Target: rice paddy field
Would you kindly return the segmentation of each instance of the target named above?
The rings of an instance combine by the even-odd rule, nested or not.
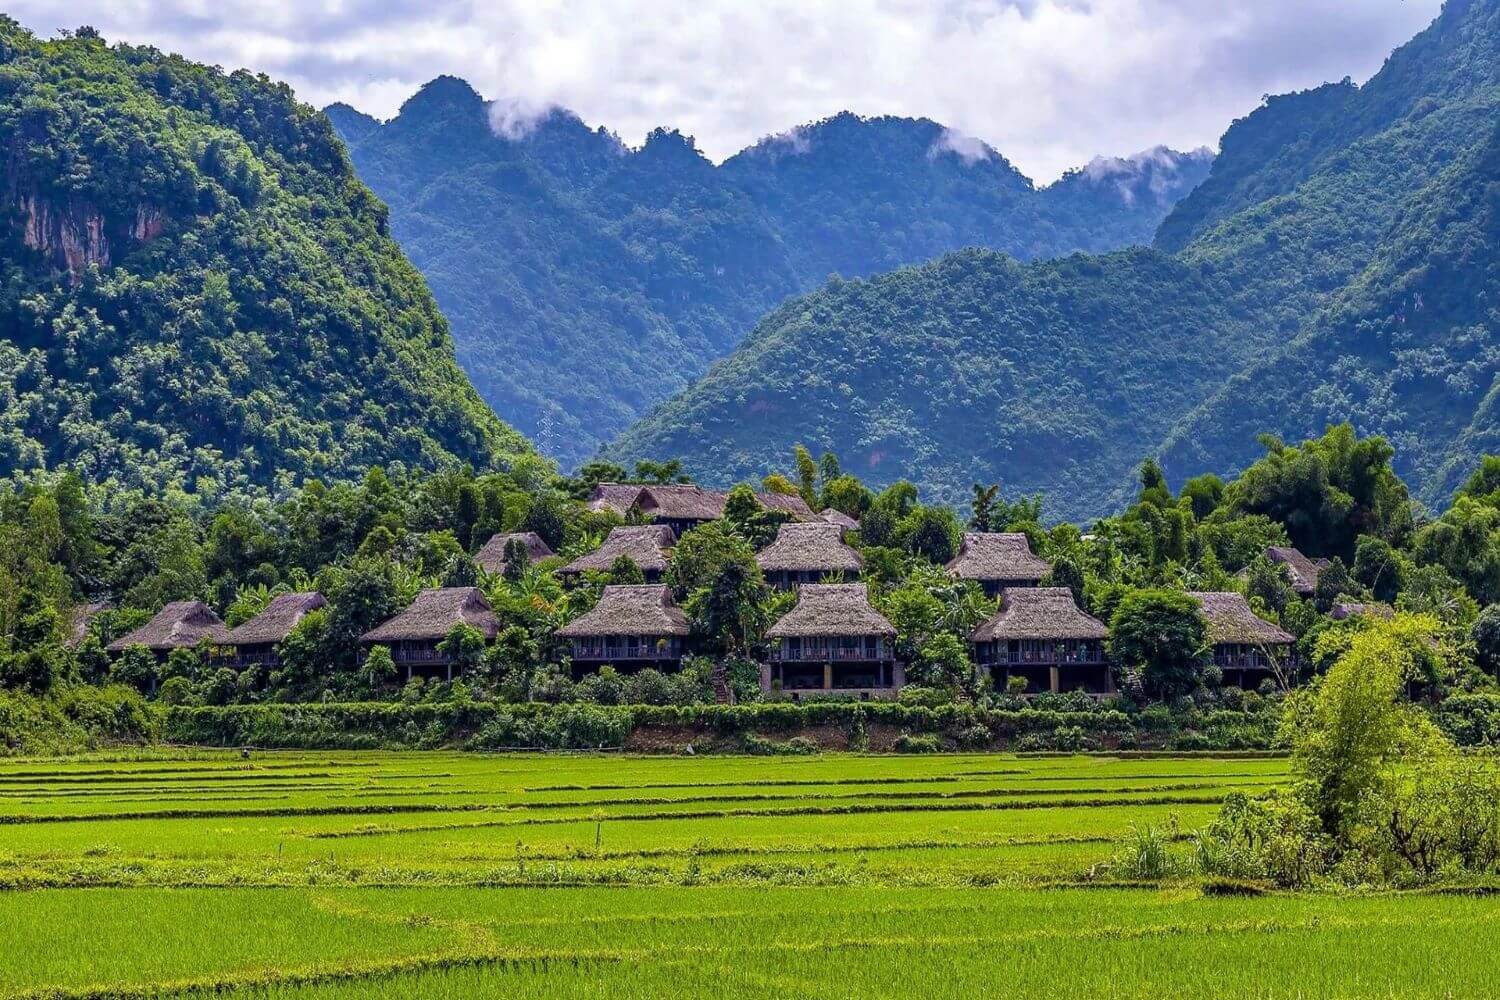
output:
[[[1229,790],[1260,791],[1285,780],[1285,762],[1274,758],[933,756],[663,757],[353,753],[210,753],[0,761],[0,997],[237,995],[251,998],[454,997],[976,997],[1442,997],[1500,995],[1500,903],[1485,895],[1214,895],[1195,885],[1099,887],[1088,878],[1132,826],[1201,827]]]

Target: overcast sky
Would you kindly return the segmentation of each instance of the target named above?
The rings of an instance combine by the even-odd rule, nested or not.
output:
[[[151,44],[229,69],[247,67],[290,82],[302,99],[321,106],[337,99],[388,118],[419,85],[441,73],[462,76],[484,95],[532,108],[561,105],[637,144],[657,124],[679,127],[716,161],[769,134],[846,109],[865,114],[925,116],[986,141],[1042,183],[1098,154],[1123,155],[1162,143],[1182,149],[1215,144],[1230,120],[1253,109],[1263,96],[1351,76],[1361,82],[1378,69],[1386,55],[1436,16],[1440,0],[799,0],[345,0],[323,3],[289,0],[11,0],[6,11],[40,34],[91,23],[112,41]]]

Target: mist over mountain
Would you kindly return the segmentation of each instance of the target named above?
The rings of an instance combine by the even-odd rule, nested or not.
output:
[[[783,299],[815,288],[833,274],[860,278],[975,245],[1027,260],[1147,242],[1174,202],[1206,176],[1209,156],[1158,150],[1127,160],[1097,161],[1040,190],[985,144],[925,119],[863,118],[846,112],[772,136],[715,166],[680,132],[658,128],[636,149],[565,111],[486,101],[462,80],[445,76],[428,83],[383,125],[343,105],[327,109],[364,181],[390,206],[392,232],[426,277],[453,329],[460,361],[487,402],[565,464],[578,463],[660,400],[689,385]]]
[[[878,482],[907,475],[938,495],[958,502],[974,481],[1001,481],[1010,493],[1046,492],[1052,513],[1083,520],[1122,501],[1132,468],[1147,454],[1160,453],[1174,479],[1209,468],[1233,473],[1258,456],[1261,431],[1298,440],[1340,420],[1392,438],[1406,474],[1429,502],[1439,502],[1500,432],[1496,411],[1500,318],[1496,312],[1496,112],[1500,107],[1500,0],[1450,0],[1440,17],[1362,86],[1345,81],[1271,99],[1229,128],[1208,177],[1175,205],[1160,226],[1152,251],[1026,265],[965,255],[884,276],[859,286],[838,282],[782,306],[698,384],[655,410],[606,449],[613,460],[684,455],[691,471],[715,481],[758,475],[781,466],[794,442],[837,452],[848,466]],[[1149,157],[1134,172],[1103,160],[1053,186],[1085,185],[1096,194],[1118,178],[1136,195],[1154,188]],[[1150,296],[1141,296],[1141,269],[1154,282]]]

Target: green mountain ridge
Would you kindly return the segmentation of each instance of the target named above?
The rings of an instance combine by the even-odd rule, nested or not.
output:
[[[388,234],[385,209],[358,179],[325,116],[296,102],[288,87],[242,71],[229,74],[148,48],[107,45],[91,30],[43,42],[8,19],[0,19],[0,146],[6,150],[0,247],[0,476],[67,464],[87,477],[158,489],[172,483],[215,489],[279,489],[310,475],[345,477],[375,463],[496,466],[532,451],[526,441],[485,407],[455,363],[448,327],[421,278]]]
[[[383,124],[344,105],[328,109],[362,177],[390,207],[393,232],[430,283],[454,330],[460,361],[493,407],[566,464],[580,462],[660,400],[683,388],[736,345],[769,309],[837,274],[863,277],[977,244],[1027,259],[1146,242],[1171,205],[1206,174],[1208,155],[1155,150],[1136,158],[1098,161],[1039,191],[996,152],[926,119],[865,118],[845,113],[764,140],[715,166],[680,132],[658,128],[635,150],[559,108],[536,117],[515,116],[456,78],[440,76],[408,100],[396,117]]]
[[[967,324],[962,350],[979,349],[963,371],[950,371],[955,341],[914,320],[893,337],[894,312],[876,297],[865,312],[841,311],[835,338],[812,322],[794,330],[790,316],[819,316],[825,304],[849,299],[842,286],[830,286],[771,315],[740,351],[721,362],[700,384],[664,404],[604,450],[611,460],[682,455],[689,469],[712,480],[756,476],[773,469],[796,441],[861,462],[878,437],[871,428],[896,426],[917,453],[937,442],[975,460],[966,469],[959,457],[900,471],[940,497],[961,497],[973,481],[1001,481],[1009,491],[1046,492],[1052,512],[1080,520],[1102,513],[1126,495],[1129,469],[1146,454],[1159,454],[1173,476],[1209,469],[1232,474],[1257,457],[1260,431],[1300,440],[1342,420],[1392,437],[1407,475],[1430,503],[1446,498],[1493,432],[1496,318],[1490,285],[1494,264],[1491,193],[1499,177],[1489,152],[1500,100],[1500,1],[1451,0],[1434,24],[1403,47],[1362,87],[1345,82],[1277,98],[1230,126],[1207,180],[1177,204],[1159,228],[1155,256],[1131,258],[1161,275],[1161,256],[1209,288],[1212,307],[1194,316],[1192,284],[1167,324],[1140,313],[1136,288],[1115,270],[1119,299],[1111,310],[1091,283],[1077,306],[1060,293],[1045,337],[1017,336],[1002,325],[1016,301],[983,302],[962,314],[970,289],[954,286],[904,312]],[[789,385],[801,373],[775,367],[778,355],[751,355],[755,342],[798,337],[833,348],[819,363],[838,370],[850,356],[875,369],[888,365],[907,382],[944,374],[965,384],[972,399],[990,401],[962,418],[946,410],[941,395],[929,401],[872,381],[856,409],[836,395],[809,394],[781,408],[776,428],[750,418],[741,430],[725,415],[755,410],[766,387]],[[1118,429],[1110,450],[1000,452],[994,441],[1054,422],[1085,421],[1073,431],[1080,440],[1106,427]],[[1122,408],[1095,415],[1042,387],[1066,383],[1082,344],[1091,360],[1111,362],[1091,371],[1092,392]],[[1075,272],[1118,267],[1109,257],[1076,261]],[[1225,355],[1196,368],[1205,345]],[[1010,341],[1032,347],[1018,359]],[[970,281],[991,282],[983,269]]]

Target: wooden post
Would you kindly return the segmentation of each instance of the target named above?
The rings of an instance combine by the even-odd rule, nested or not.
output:
[[[833,672],[833,667],[831,663],[824,663],[824,675],[823,688],[826,692],[833,689],[833,682],[832,678]]]
[[[1060,690],[1060,672],[1058,666],[1054,665],[1049,668],[1049,684],[1051,693],[1058,693]]]

